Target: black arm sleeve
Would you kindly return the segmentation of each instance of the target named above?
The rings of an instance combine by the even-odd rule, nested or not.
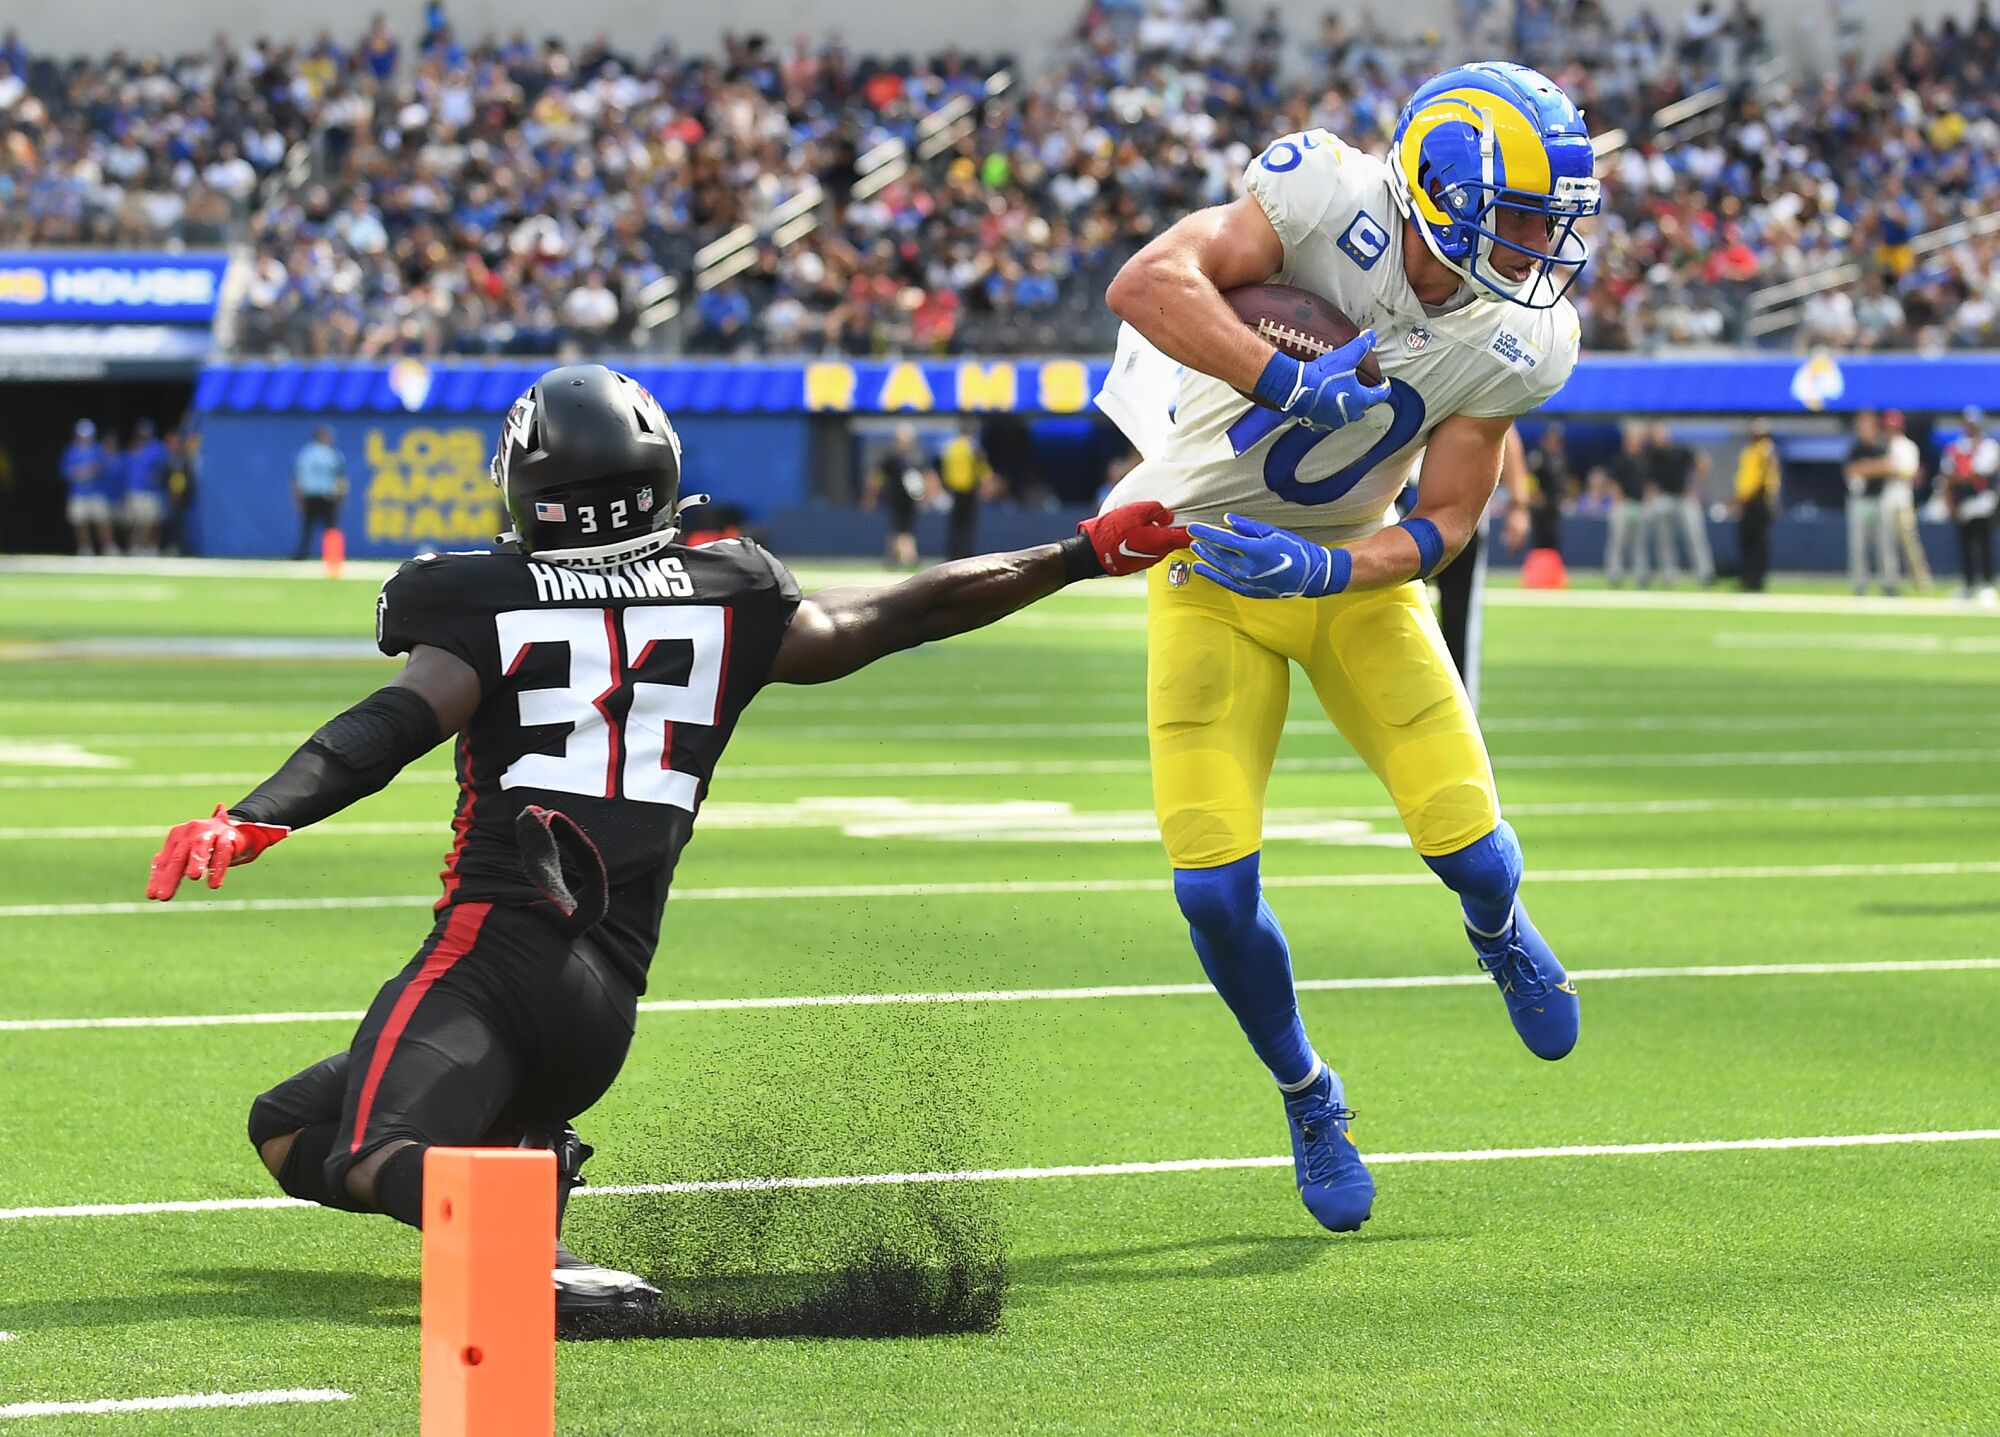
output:
[[[391,686],[382,688],[324,725],[270,778],[228,811],[231,818],[297,829],[313,824],[382,789],[407,765],[436,746],[444,736],[431,704],[410,688]]]

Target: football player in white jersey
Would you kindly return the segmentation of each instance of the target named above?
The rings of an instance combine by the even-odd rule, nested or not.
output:
[[[1518,65],[1490,62],[1457,67],[1424,84],[1401,114],[1387,159],[1375,159],[1321,129],[1280,138],[1249,165],[1245,198],[1186,216],[1137,254],[1114,279],[1107,300],[1127,324],[1101,403],[1143,456],[1106,502],[1154,499],[1174,510],[1196,541],[1149,577],[1149,730],[1157,816],[1200,961],[1284,1093],[1301,1196],[1323,1226],[1352,1231],[1370,1215],[1375,1186],[1351,1139],[1342,1083],[1310,1045],[1299,1019],[1286,940],[1260,889],[1259,858],[1266,786],[1287,711],[1291,662],[1302,667],[1328,715],[1393,796],[1415,849],[1458,898],[1478,963],[1496,979],[1521,1040],[1543,1059],[1567,1055],[1579,1032],[1576,990],[1519,902],[1522,850],[1500,811],[1484,741],[1425,599],[1422,581],[1462,548],[1493,493],[1511,423],[1561,388],[1578,357],[1578,318],[1564,296],[1587,256],[1575,225],[1599,208],[1592,150],[1579,110],[1548,78]],[[1364,330],[1354,341],[1307,363],[1278,352],[1239,318],[1221,292],[1266,281],[1294,285],[1329,299]],[[1418,505],[1398,524],[1391,504],[1417,465]],[[1354,372],[1372,346],[1385,382],[1371,386]]]

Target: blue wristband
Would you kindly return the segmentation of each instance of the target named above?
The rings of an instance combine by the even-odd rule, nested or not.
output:
[[[1416,545],[1419,555],[1418,578],[1428,578],[1443,560],[1445,551],[1444,542],[1435,524],[1427,518],[1411,518],[1403,521],[1397,526],[1405,531]]]
[[[1300,388],[1304,366],[1302,362],[1280,352],[1275,352],[1257,381],[1253,394],[1257,399],[1280,411],[1287,410]]]
[[[1351,581],[1353,570],[1353,559],[1348,550],[1342,547],[1330,547],[1328,551],[1330,563],[1324,587],[1320,592],[1320,596],[1344,593]]]

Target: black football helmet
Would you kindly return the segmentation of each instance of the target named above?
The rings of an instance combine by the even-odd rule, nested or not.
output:
[[[676,538],[681,470],[681,442],[654,396],[631,377],[599,364],[580,364],[551,369],[514,403],[505,420],[489,470],[512,520],[512,531],[500,539],[542,559],[576,568],[606,568],[665,550]]]

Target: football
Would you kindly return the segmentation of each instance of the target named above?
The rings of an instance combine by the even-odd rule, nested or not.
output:
[[[1223,297],[1244,323],[1281,352],[1307,362],[1355,338],[1360,328],[1326,298],[1301,288],[1275,284],[1241,286],[1224,292]],[[1367,383],[1380,383],[1382,377],[1374,354],[1365,355],[1356,371]]]

